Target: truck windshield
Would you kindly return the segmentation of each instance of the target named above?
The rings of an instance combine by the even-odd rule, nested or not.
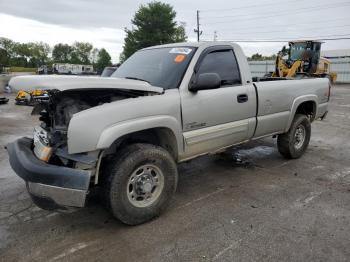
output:
[[[188,65],[192,58],[196,50],[192,47],[170,47],[168,48],[157,48],[142,50],[135,53],[120,66],[117,71],[113,73],[112,77],[132,79],[149,82],[151,85],[160,87],[167,89],[178,88],[179,85]]]
[[[290,46],[290,59],[294,61],[298,60],[302,60],[304,54],[307,48],[307,47],[306,43],[294,43],[294,44]]]

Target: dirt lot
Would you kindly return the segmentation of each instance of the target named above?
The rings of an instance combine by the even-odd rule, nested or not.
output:
[[[312,138],[307,153],[299,160],[286,161],[277,152],[275,139],[270,138],[233,149],[229,155],[206,156],[179,166],[180,176],[178,190],[171,206],[161,217],[141,226],[131,227],[121,224],[100,206],[97,199],[91,198],[88,207],[71,213],[55,213],[42,210],[33,205],[26,191],[24,182],[16,176],[9,166],[7,154],[3,146],[18,137],[31,134],[36,119],[29,115],[31,108],[14,105],[12,96],[9,105],[0,105],[0,261],[7,261],[350,261],[350,86],[341,85],[334,88],[328,118],[324,121],[318,121],[313,124]],[[235,161],[233,155],[237,156],[242,161]]]

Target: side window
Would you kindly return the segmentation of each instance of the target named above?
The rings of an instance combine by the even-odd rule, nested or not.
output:
[[[198,70],[198,74],[205,73],[216,73],[221,77],[221,83],[224,87],[226,85],[241,84],[241,79],[237,61],[234,55],[232,50],[219,50],[207,54],[202,61]]]

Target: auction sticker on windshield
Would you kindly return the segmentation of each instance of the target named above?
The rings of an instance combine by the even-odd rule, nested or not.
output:
[[[185,61],[183,60],[187,57],[185,55],[181,54],[180,54],[176,56],[174,60],[176,63],[181,63],[183,61]]]
[[[168,52],[171,53],[178,54],[182,54],[187,55],[191,53],[192,49],[191,48],[187,48],[183,47],[181,48],[173,48]]]

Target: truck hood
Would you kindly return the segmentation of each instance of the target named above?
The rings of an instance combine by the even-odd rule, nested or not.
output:
[[[32,76],[20,76],[14,77],[10,80],[9,85],[12,90],[17,91],[21,90],[30,91],[35,89],[48,90],[57,90],[62,91],[78,89],[123,89],[130,90],[145,91],[157,93],[163,93],[163,88],[153,86],[146,82],[142,81],[129,79],[109,77],[101,77],[79,76],[61,76],[57,75],[43,76]]]

